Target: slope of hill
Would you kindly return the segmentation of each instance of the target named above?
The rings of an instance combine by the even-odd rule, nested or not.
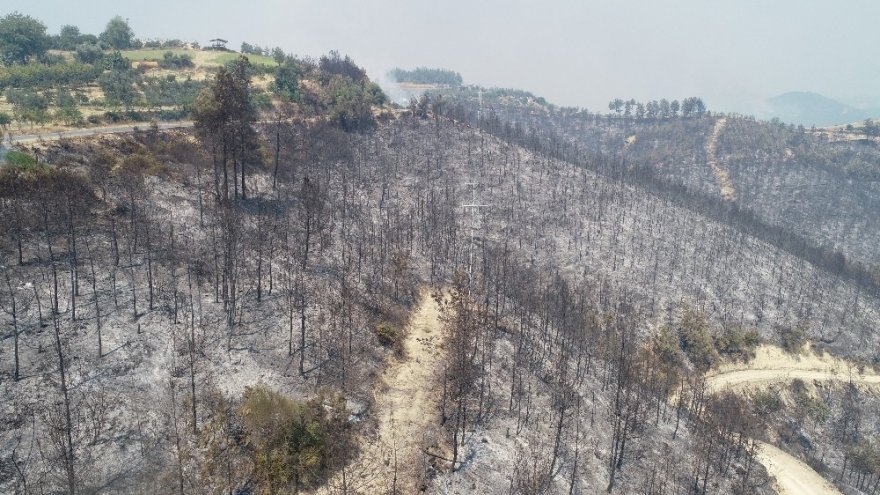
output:
[[[707,146],[715,128],[715,118],[646,118],[607,116],[574,109],[542,104],[535,98],[492,98],[493,91],[483,91],[482,127],[500,135],[514,136],[524,144],[548,141],[555,153],[575,162],[594,162],[610,158],[618,165],[606,167],[605,174],[619,175],[621,169],[634,169],[672,187],[682,186],[712,202],[723,196],[712,162],[726,173],[726,186],[738,194],[734,207],[764,224],[761,229],[775,231],[774,238],[795,236],[816,248],[841,252],[849,263],[864,263],[871,273],[880,262],[880,226],[876,221],[880,207],[876,190],[880,176],[880,147],[872,137],[855,140],[839,132],[810,132],[805,129],[733,115],[727,116],[726,125],[715,137],[714,157],[707,156]],[[442,92],[446,114],[475,123],[479,120],[477,95],[475,91]],[[827,255],[816,253],[815,260]]]
[[[761,113],[763,118],[778,118],[784,122],[808,126],[828,126],[845,124],[879,116],[868,110],[862,110],[812,92],[789,92],[767,99],[767,109]]]
[[[666,199],[452,122],[408,118],[362,136],[345,135],[326,127],[284,129],[278,192],[272,192],[271,167],[254,163],[249,181],[251,198],[235,209],[242,232],[232,247],[219,242],[225,219],[211,200],[210,157],[200,154],[189,139],[143,135],[97,144],[58,143],[46,154],[49,163],[67,164],[105,183],[107,203],[76,214],[75,235],[89,246],[74,264],[82,295],[61,296],[59,315],[47,317],[49,328],[41,333],[36,299],[28,299],[25,281],[35,281],[40,302],[52,307],[52,279],[36,275],[57,266],[37,241],[46,233],[26,234],[25,264],[11,272],[22,333],[22,381],[6,381],[7,417],[21,419],[3,438],[16,460],[28,454],[27,476],[53,476],[58,466],[51,456],[36,458],[23,441],[27,434],[54,431],[39,403],[51,403],[58,386],[36,380],[34,373],[52,375],[53,357],[35,350],[51,347],[55,324],[64,340],[63,350],[79,363],[70,372],[77,407],[85,407],[90,393],[113,394],[126,399],[100,408],[110,422],[78,430],[76,463],[93,458],[113,480],[131,442],[143,446],[126,481],[132,489],[150,478],[180,479],[162,467],[183,463],[185,484],[221,487],[224,478],[192,474],[190,452],[183,458],[150,438],[181,438],[188,450],[200,437],[174,429],[191,400],[198,404],[195,420],[200,430],[218,428],[210,420],[220,396],[235,401],[246,388],[262,383],[306,400],[312,387],[342,388],[350,400],[367,404],[383,351],[370,328],[389,317],[389,308],[410,301],[417,282],[454,281],[456,272],[473,270],[473,290],[487,294],[479,333],[461,335],[486,354],[465,355],[480,370],[462,398],[468,409],[447,412],[444,422],[459,449],[455,476],[436,481],[487,490],[513,475],[515,483],[563,493],[572,481],[588,492],[608,482],[607,456],[615,417],[605,375],[616,366],[607,336],[632,331],[632,343],[650,341],[645,316],[677,325],[681,300],[705,310],[713,332],[724,336],[738,325],[755,326],[770,341],[805,318],[824,324],[806,337],[836,336],[832,347],[847,355],[875,345],[871,328],[880,303],[864,293],[854,313],[849,310],[858,290],[764,242],[749,237]],[[705,434],[702,415],[689,407],[676,414],[659,413],[656,426],[647,426],[673,384],[653,381],[645,385],[643,401],[656,405],[637,413],[639,434],[618,455],[651,452],[644,460],[630,459],[609,476],[623,492],[639,489],[659,456],[688,466]],[[143,190],[134,182],[99,177],[99,150],[106,147],[153,152],[171,175],[144,176]],[[321,237],[304,272],[298,267],[304,253],[288,235],[304,242],[309,214],[299,185],[305,176],[319,180],[327,196]],[[224,304],[223,263],[210,253],[215,249],[238,252],[235,312],[231,327]],[[581,358],[583,378],[562,404],[553,397],[575,384],[541,381],[562,372],[549,366],[563,357],[573,368]],[[564,314],[620,314],[620,328],[567,323]],[[705,482],[730,489],[723,464],[708,469]],[[459,207],[474,195],[490,208],[474,218]],[[450,439],[441,432],[429,452],[449,460]],[[78,472],[83,487],[111,483],[99,472]],[[685,471],[664,467],[669,484],[693,483]],[[448,465],[426,454],[425,476],[448,470]],[[583,423],[557,420],[579,406]],[[481,435],[452,436],[470,421]],[[299,342],[300,307],[305,309],[305,346]],[[100,358],[94,349],[99,328],[106,347]],[[760,492],[760,472],[753,471],[747,484]],[[59,225],[48,230],[63,253]],[[7,260],[14,265],[15,244],[3,248]],[[521,430],[518,447],[503,431]],[[451,381],[464,376],[448,368],[441,374]],[[547,417],[530,409],[553,411],[553,405],[568,404]],[[683,414],[689,429],[673,433]],[[116,243],[123,258],[118,269],[114,263]],[[140,425],[133,419],[146,414],[154,420]],[[173,258],[173,245],[190,247]],[[274,139],[270,126],[264,139],[270,147]],[[747,463],[749,458],[733,457],[724,462]],[[304,375],[296,372],[304,350]],[[175,421],[168,403],[181,408]],[[195,397],[187,390],[194,375]],[[28,417],[41,429],[28,430]],[[99,388],[86,394],[84,382]],[[583,454],[589,444],[598,457]],[[474,227],[476,244],[465,234]]]
[[[636,113],[624,102],[613,116],[557,107],[526,91],[472,87],[440,88],[403,109],[392,106],[355,62],[334,52],[316,61],[285,56],[279,68],[199,54],[190,68],[179,50],[152,62],[153,52],[106,53],[106,65],[74,73],[103,80],[99,87],[140,102],[157,96],[187,70],[189,81],[174,110],[193,109],[194,128],[165,130],[153,125],[131,133],[67,138],[18,146],[0,170],[0,324],[0,491],[16,493],[370,493],[381,492],[562,494],[567,493],[772,493],[765,444],[775,445],[811,464],[785,463],[854,491],[880,478],[875,378],[838,385],[837,364],[874,378],[880,358],[877,197],[874,185],[880,157],[873,140],[830,142],[828,135],[779,124],[667,105]],[[768,354],[765,345],[776,344],[793,370],[813,357],[795,357],[807,347],[832,353],[818,383],[780,383],[778,372],[747,392],[717,387],[712,373],[754,365]],[[62,95],[42,83],[17,89],[41,97]],[[789,183],[806,190],[820,178],[827,189],[781,193]]]

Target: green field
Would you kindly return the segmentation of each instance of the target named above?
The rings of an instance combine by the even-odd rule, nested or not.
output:
[[[221,65],[236,59],[241,55],[239,53],[231,52],[220,52],[215,54],[206,61],[210,63]],[[248,58],[251,64],[273,66],[277,65],[275,61],[272,57],[256,55],[247,55]]]
[[[124,57],[132,61],[161,60],[166,52],[171,52],[177,55],[190,55],[196,65],[224,65],[230,61],[234,60],[241,55],[235,52],[222,52],[195,50],[178,49],[145,49],[129,50],[121,51]],[[261,65],[274,66],[277,64],[272,57],[255,55],[248,55],[250,62],[255,65]]]
[[[175,49],[148,49],[126,50],[121,52],[123,56],[129,60],[134,61],[157,60],[161,60],[165,52],[171,52],[178,55],[185,54],[189,54],[195,57],[195,51],[179,48]]]

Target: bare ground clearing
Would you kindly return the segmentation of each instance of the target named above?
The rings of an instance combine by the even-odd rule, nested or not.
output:
[[[806,464],[778,448],[766,443],[758,442],[759,446],[757,458],[765,467],[770,475],[776,480],[775,487],[779,495],[838,495],[842,493]]]
[[[727,121],[726,117],[721,117],[716,121],[715,125],[706,145],[706,151],[709,165],[712,169],[724,200],[733,201],[737,199],[737,193],[728,171],[719,164],[717,157],[717,143],[721,132],[724,128]]]
[[[416,493],[420,490],[424,469],[423,447],[431,443],[432,432],[437,424],[439,392],[435,391],[442,358],[444,333],[437,302],[429,291],[425,290],[421,294],[419,303],[410,320],[403,345],[403,357],[393,362],[386,370],[375,391],[374,415],[377,421],[375,436],[371,435],[361,439],[361,449],[359,455],[346,470],[346,487],[360,493]],[[337,478],[331,485],[340,485],[343,481]]]

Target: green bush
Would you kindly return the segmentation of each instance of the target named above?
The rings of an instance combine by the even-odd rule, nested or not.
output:
[[[35,63],[25,65],[19,65],[0,68],[0,89],[13,88],[47,89],[59,86],[74,87],[82,86],[96,81],[102,71],[102,67],[94,65],[78,63],[68,63],[49,66]]]
[[[746,330],[736,324],[725,328],[724,333],[715,339],[715,344],[716,348],[721,355],[737,360],[741,360],[746,361],[754,357],[756,348],[760,341],[759,335],[756,329],[752,329]]]
[[[172,77],[148,77],[143,79],[140,84],[140,87],[143,92],[147,105],[151,107],[158,107],[177,106],[189,110],[200,91],[208,85],[204,82],[187,79],[180,81],[170,75]]]
[[[175,54],[174,52],[168,51],[163,54],[163,58],[159,62],[159,67],[166,69],[182,69],[195,67],[190,54]]]
[[[21,168],[26,169],[36,166],[37,164],[35,157],[23,152],[16,150],[9,150],[6,155],[6,161],[8,165]]]
[[[123,158],[116,168],[116,171],[125,174],[131,174],[136,176],[149,175],[159,175],[167,172],[167,166],[158,161],[154,156],[143,153],[134,153]]]
[[[800,353],[807,341],[809,326],[805,323],[799,323],[793,327],[783,325],[775,327],[779,336],[781,346],[788,352],[796,354]]]
[[[759,417],[768,416],[777,413],[783,409],[783,403],[781,397],[776,391],[770,390],[759,390],[752,393],[752,406],[756,415]]]
[[[380,345],[385,347],[394,348],[398,346],[400,342],[400,335],[395,326],[388,322],[384,322],[376,325],[375,332]]]
[[[84,43],[77,46],[76,48],[75,57],[78,62],[85,64],[100,64],[104,56],[104,52],[98,44],[88,44]]]
[[[250,98],[251,104],[254,108],[261,109],[265,109],[272,108],[273,105],[271,97],[267,92],[259,88],[253,88],[250,93]]]
[[[177,110],[164,109],[159,111],[154,114],[156,119],[162,121],[176,121],[185,119],[189,115],[189,111],[187,108],[175,109]]]
[[[337,75],[333,77],[326,90],[325,104],[328,109],[327,113],[330,120],[347,132],[369,130],[375,126],[371,105],[377,96],[372,93],[360,82],[356,82],[346,77]]]
[[[828,420],[830,416],[830,409],[826,402],[819,397],[815,397],[806,390],[802,388],[795,392],[795,403],[797,407],[797,413],[800,418],[808,418],[818,425]]]
[[[246,388],[239,412],[242,423],[245,443],[252,466],[251,478],[257,493],[291,493],[303,488],[314,488],[327,471],[344,462],[350,450],[350,434],[347,422],[348,414],[341,399],[327,401],[320,397],[304,402],[297,401],[264,387]]]
[[[703,371],[708,370],[713,364],[716,358],[715,350],[712,338],[709,332],[709,324],[704,314],[692,309],[685,307],[679,325],[679,340],[681,348],[696,368]]]

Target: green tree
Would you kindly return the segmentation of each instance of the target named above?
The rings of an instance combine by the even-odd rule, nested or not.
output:
[[[72,51],[82,42],[82,36],[80,30],[77,26],[69,25],[63,25],[59,34],[55,40],[55,48],[60,49],[58,50]]]
[[[275,47],[272,51],[272,56],[276,63],[279,65],[283,64],[288,58],[283,49],[279,47]]]
[[[46,27],[41,21],[17,12],[13,12],[0,19],[0,58],[5,65],[24,64],[33,59],[42,56],[50,45],[50,39],[46,32]]]
[[[694,97],[694,106],[697,117],[702,117],[705,113],[707,109],[702,99],[698,97]]]
[[[327,89],[328,97],[328,117],[345,131],[358,131],[370,129],[375,123],[373,118],[371,105],[374,95],[370,94],[364,86],[346,77],[337,75],[331,81]]]
[[[133,43],[134,34],[127,21],[118,15],[109,21],[104,32],[101,33],[100,40],[111,47],[117,49],[126,49],[131,47]]]
[[[131,68],[131,62],[127,59],[117,50],[108,56],[104,57],[104,65],[107,70],[117,72],[129,71]]]
[[[193,106],[193,117],[197,128],[210,143],[215,164],[215,170],[219,169],[223,172],[222,189],[217,191],[218,197],[226,200],[230,199],[228,165],[231,158],[233,164],[233,174],[234,198],[238,196],[237,182],[238,166],[241,165],[242,198],[246,197],[246,174],[244,156],[246,151],[255,147],[256,135],[252,125],[256,120],[256,114],[251,99],[250,65],[246,57],[242,56],[227,66],[220,68],[210,86],[201,92]]]
[[[780,325],[775,328],[779,336],[781,346],[788,352],[798,354],[802,352],[805,344],[808,342],[808,337],[810,328],[808,324],[802,321],[793,326],[785,325]]]
[[[84,43],[76,46],[75,58],[78,61],[85,64],[94,64],[100,62],[104,56],[104,53],[98,44]]]
[[[49,105],[49,99],[44,95],[30,89],[26,90],[13,90],[11,89],[6,91],[6,101],[13,105],[13,111],[16,119],[20,122],[28,122],[32,124],[40,124],[46,122],[48,118],[47,110]]]
[[[659,109],[661,118],[669,118],[671,115],[671,106],[668,100],[664,98],[660,100],[659,105]]]
[[[319,66],[321,73],[320,78],[323,84],[328,84],[334,75],[338,75],[347,77],[356,82],[361,82],[366,80],[366,71],[360,67],[348,56],[342,57],[337,51],[333,50],[319,59]]]
[[[716,354],[710,332],[709,322],[704,314],[688,307],[684,307],[679,324],[679,339],[680,347],[688,357],[694,366],[701,371],[707,371],[715,361]]]
[[[737,325],[729,325],[724,329],[723,333],[715,338],[715,346],[720,354],[736,359],[748,360],[754,356],[754,350],[760,342],[760,338],[756,329],[744,329]]]
[[[689,97],[684,99],[681,105],[681,111],[683,117],[691,117],[695,110],[695,106],[694,99]]]
[[[55,114],[55,118],[63,122],[67,125],[75,125],[82,121],[82,114],[77,107],[76,101],[69,91],[60,89],[56,97],[56,104],[58,108]]]
[[[127,111],[137,104],[140,95],[135,86],[137,82],[137,77],[131,70],[126,71],[110,71],[105,73],[100,77],[98,82],[104,94],[106,102],[111,105],[124,107]]]
[[[374,82],[370,82],[365,85],[364,90],[367,97],[373,105],[379,106],[384,104],[388,102],[388,98],[384,93],[379,85]]]
[[[620,116],[624,106],[624,101],[619,98],[615,98],[609,102],[608,108],[616,113]]]
[[[451,70],[435,68],[419,67],[412,70],[406,70],[399,68],[395,68],[388,72],[388,77],[397,82],[410,82],[422,84],[442,84],[456,87],[461,86],[463,81],[460,74]]]
[[[299,85],[301,74],[301,70],[296,60],[292,58],[286,57],[276,70],[276,75],[274,84],[274,88],[276,93],[285,97],[291,101],[297,101],[299,98]]]
[[[865,119],[863,127],[863,131],[866,137],[871,137],[880,136],[880,126],[874,121],[870,119]]]

